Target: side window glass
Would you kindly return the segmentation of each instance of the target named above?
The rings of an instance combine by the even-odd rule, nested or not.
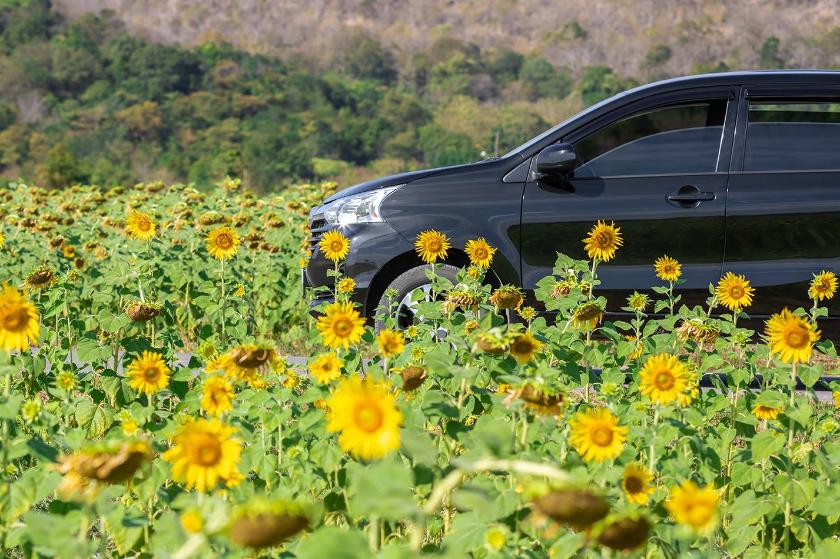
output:
[[[575,177],[598,177],[631,175],[684,174],[711,172],[716,170],[726,110],[726,99],[662,107],[630,116],[610,124],[574,144],[581,164],[575,171]]]
[[[792,101],[771,100],[750,100],[749,105],[744,166],[744,171],[781,171],[840,170],[840,101]]]

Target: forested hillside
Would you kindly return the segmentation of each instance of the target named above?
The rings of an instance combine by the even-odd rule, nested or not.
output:
[[[635,84],[677,74],[727,68],[837,65],[840,42],[838,15],[823,2],[799,2],[799,12],[780,7],[775,17],[813,18],[799,37],[769,25],[757,30],[754,21],[736,42],[722,40],[732,35],[734,11],[710,15],[695,2],[663,2],[676,7],[670,27],[642,1],[633,21],[608,18],[604,6],[613,5],[616,16],[628,13],[622,2],[558,3],[555,29],[545,36],[546,18],[523,19],[523,3],[467,3],[415,2],[310,2],[306,10],[292,11],[290,2],[155,2],[0,0],[0,177],[21,178],[53,188],[84,181],[105,185],[157,179],[212,183],[229,174],[240,177],[255,190],[274,190],[296,179],[336,178],[343,183],[403,169],[470,161],[507,150],[588,104]],[[653,26],[620,33],[643,21],[647,13]],[[421,4],[441,15],[436,20],[416,7]],[[704,37],[706,50],[696,49],[698,37]],[[753,45],[742,37],[756,37]]]

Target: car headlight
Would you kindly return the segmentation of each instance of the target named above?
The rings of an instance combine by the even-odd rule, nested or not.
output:
[[[338,199],[325,205],[322,209],[325,220],[331,225],[338,225],[343,226],[353,224],[383,222],[380,210],[381,205],[385,198],[402,185],[384,188],[369,192]]]

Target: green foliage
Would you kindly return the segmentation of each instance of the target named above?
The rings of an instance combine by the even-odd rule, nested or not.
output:
[[[645,65],[649,67],[656,67],[662,65],[670,59],[672,55],[671,49],[666,45],[661,44],[653,47],[648,51],[645,57]]]
[[[780,42],[778,38],[773,35],[765,40],[760,49],[759,54],[759,67],[766,69],[779,69],[785,67],[785,61],[780,52]]]
[[[635,79],[627,78],[623,79],[616,75],[611,68],[603,66],[592,66],[584,69],[582,73],[579,86],[584,104],[591,105],[636,85]]]

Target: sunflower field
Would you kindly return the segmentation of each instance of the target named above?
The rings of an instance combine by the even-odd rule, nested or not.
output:
[[[391,307],[377,310],[386,326],[376,333],[353,305],[354,279],[340,276],[340,263],[353,248],[339,230],[324,236],[318,249],[335,264],[333,299],[312,319],[299,291],[300,268],[307,256],[306,215],[336,184],[301,185],[264,200],[250,194],[233,178],[208,191],[160,182],[106,190],[93,186],[50,191],[15,183],[0,191],[0,426],[1,430],[0,549],[8,557],[277,557],[290,558],[535,557],[839,557],[840,385],[829,403],[816,398],[815,388],[838,360],[834,345],[820,336],[819,323],[839,284],[833,272],[822,272],[810,284],[810,309],[780,309],[759,333],[742,327],[755,295],[748,278],[728,273],[710,290],[706,306],[690,308],[680,303],[681,263],[665,255],[651,264],[662,283],[628,297],[625,321],[608,321],[597,273],[623,248],[620,224],[598,222],[583,242],[589,261],[558,256],[553,275],[540,281],[536,296],[547,314],[525,305],[520,289],[486,280],[496,250],[479,238],[463,247],[472,261],[452,283],[435,271],[452,247],[445,234],[426,230],[415,241],[436,297],[417,303],[424,321],[398,332]],[[714,387],[700,390],[705,375]]]

